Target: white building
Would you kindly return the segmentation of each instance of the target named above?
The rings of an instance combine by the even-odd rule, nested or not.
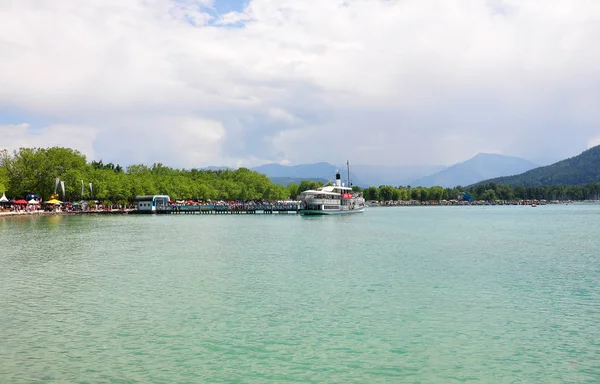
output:
[[[144,212],[153,213],[157,211],[157,209],[165,208],[168,204],[171,198],[167,195],[147,195],[145,196],[137,196],[135,199],[137,203],[137,211]]]

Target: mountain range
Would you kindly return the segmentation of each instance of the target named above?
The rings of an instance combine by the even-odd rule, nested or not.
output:
[[[406,185],[427,187],[435,185],[446,187],[453,187],[459,185],[466,186],[482,180],[500,176],[514,175],[536,167],[536,165],[526,160],[509,156],[490,154],[480,154],[464,162],[447,167],[437,165],[405,166],[351,165],[351,178],[353,185],[365,188],[371,186],[389,185],[394,186]],[[340,170],[343,183],[347,178],[345,166],[333,165],[326,162],[288,166],[275,163],[264,164],[250,169],[266,175],[275,183],[285,185],[303,180],[325,181],[333,181],[336,171]],[[220,167],[209,167],[215,169]]]
[[[496,154],[491,154],[481,153],[468,160],[451,166],[434,174],[414,180],[411,185],[426,187],[439,186],[451,188],[457,186],[466,186],[487,179],[504,176],[516,175],[539,166],[527,160],[521,158]]]
[[[364,187],[386,185],[396,186],[405,185],[429,187],[436,185],[444,187],[467,186],[475,184],[494,182],[498,184],[507,184],[513,186],[578,185],[600,181],[600,146],[596,146],[574,157],[547,166],[537,167],[534,163],[521,158],[496,154],[481,153],[466,161],[447,167],[433,165],[429,166],[392,166],[352,165],[350,177],[354,186]],[[273,163],[261,165],[250,169],[267,175],[274,183],[285,185],[306,180],[325,182],[333,181],[339,169],[344,183],[347,179],[346,167],[323,162],[319,163],[289,166]],[[227,167],[209,167],[205,169],[227,169]]]
[[[600,146],[596,146],[583,152],[579,155],[558,162],[547,166],[542,166],[514,176],[499,177],[482,181],[477,184],[494,182],[498,184],[506,184],[512,186],[535,186],[558,185],[580,185],[592,183],[600,181]]]
[[[407,185],[412,185],[415,180],[424,176],[434,174],[447,168],[445,166],[437,165],[405,166],[390,166],[368,165],[358,165],[351,165],[351,169],[357,174],[364,187],[386,185],[394,186]]]
[[[270,177],[270,179],[273,183],[281,185],[286,186],[290,184],[299,184],[303,181],[314,181],[319,182],[323,184],[327,184],[327,183],[332,180],[328,179],[322,178],[307,178],[301,177],[297,178],[291,177]]]
[[[339,169],[343,183],[347,183],[347,171],[345,171],[345,166],[338,166],[330,164],[326,162],[319,163],[295,165],[291,166],[282,165],[277,163],[270,163],[251,168],[251,170],[264,174],[270,178],[274,182],[285,185],[298,180],[330,181],[334,182],[336,173]],[[364,184],[357,175],[351,172],[350,177],[353,185],[364,186]]]

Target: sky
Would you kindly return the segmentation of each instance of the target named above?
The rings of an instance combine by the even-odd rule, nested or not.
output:
[[[121,164],[156,163],[188,168],[213,165],[252,166],[265,163],[298,164],[319,162],[389,165],[448,165],[465,160],[481,152],[519,156],[543,165],[571,156],[600,143],[600,0],[91,0],[5,0],[0,2],[0,148],[66,146],[81,150],[88,158]]]

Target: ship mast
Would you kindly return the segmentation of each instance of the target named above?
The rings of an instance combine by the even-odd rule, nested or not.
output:
[[[347,166],[348,180],[347,178],[348,182],[348,187],[350,188],[352,187],[350,179],[349,161],[350,160],[347,160]]]

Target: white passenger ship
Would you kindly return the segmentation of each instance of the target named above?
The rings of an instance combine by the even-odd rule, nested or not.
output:
[[[301,206],[300,213],[304,215],[326,215],[364,212],[366,205],[362,193],[357,192],[353,192],[350,186],[345,186],[341,181],[341,176],[338,170],[336,174],[335,185],[327,186],[314,190],[308,190],[301,193],[300,196]],[[349,163],[348,164],[348,181],[350,180]]]

